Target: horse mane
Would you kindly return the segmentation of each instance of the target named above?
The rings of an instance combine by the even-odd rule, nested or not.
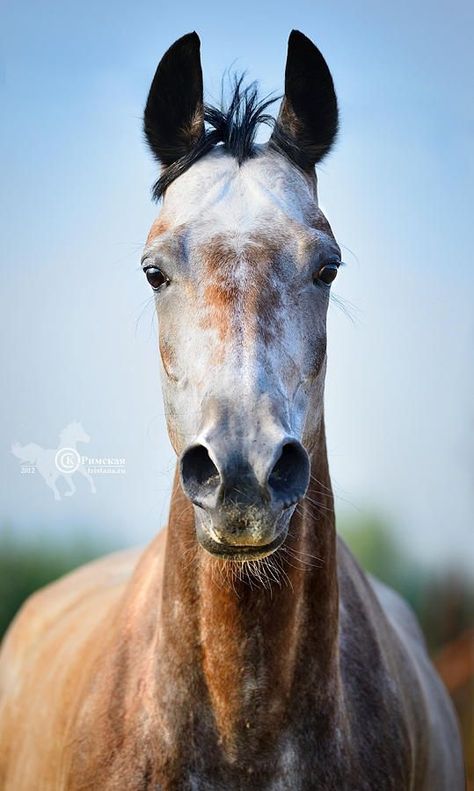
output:
[[[190,168],[193,164],[216,146],[221,145],[241,164],[246,160],[252,157],[255,151],[255,137],[259,124],[273,125],[275,119],[271,115],[266,113],[267,108],[281,97],[267,96],[260,99],[257,82],[253,82],[248,85],[243,85],[245,75],[235,76],[231,79],[231,94],[226,102],[225,77],[222,81],[220,105],[218,107],[208,104],[204,104],[204,133],[191,150],[164,169],[153,187],[153,198],[158,202],[172,182]]]

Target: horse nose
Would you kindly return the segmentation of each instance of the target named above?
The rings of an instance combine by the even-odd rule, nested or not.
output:
[[[226,458],[222,458],[216,463],[212,460],[208,449],[202,444],[191,445],[182,455],[180,467],[182,484],[185,493],[194,504],[204,508],[215,508],[221,505],[232,505],[244,509],[251,506],[270,507],[274,509],[284,509],[296,504],[304,497],[309,483],[310,465],[308,455],[301,443],[295,439],[287,439],[279,444],[269,455],[269,459],[254,458],[254,465],[240,453],[230,452]]]
[[[298,503],[304,496],[309,485],[310,473],[310,462],[307,452],[298,440],[290,440],[282,443],[275,461],[267,478],[267,485],[273,500],[281,503],[283,508],[289,507]]]
[[[206,447],[199,443],[190,447],[183,453],[180,463],[181,482],[186,495],[194,504],[204,508],[216,506],[218,493],[222,483],[220,472],[212,460]]]

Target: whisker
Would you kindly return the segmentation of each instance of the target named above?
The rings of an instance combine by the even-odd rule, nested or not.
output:
[[[289,548],[286,548],[287,553],[291,559],[295,561],[308,568],[321,568],[324,564],[323,560],[314,556],[308,555],[308,556],[293,554]]]
[[[356,264],[360,266],[360,260],[354,251],[346,245],[339,242],[339,244],[340,248],[346,251],[353,257]]]
[[[330,297],[330,301],[336,305],[351,322],[355,324],[358,319],[359,309],[354,305],[344,298],[337,295],[333,292],[331,292]]]
[[[135,334],[137,334],[139,330],[140,324],[146,314],[152,305],[154,309],[155,299],[153,295],[145,300],[145,302],[135,322]],[[152,310],[150,317],[150,324],[149,329],[150,337],[155,330],[156,315],[156,311]]]
[[[300,506],[300,510],[299,513],[304,514],[306,509],[310,515],[314,516],[321,515],[320,512],[325,512],[325,514],[334,514],[334,507],[325,505],[320,501],[316,501],[307,499],[308,500],[304,505]]]
[[[332,487],[325,484],[321,481],[312,473],[310,473],[310,479],[315,481],[318,485],[322,486],[325,489],[330,493],[332,493]]]

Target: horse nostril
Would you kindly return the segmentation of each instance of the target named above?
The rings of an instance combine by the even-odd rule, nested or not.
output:
[[[283,502],[284,507],[288,507],[298,502],[304,495],[309,484],[310,466],[308,455],[302,445],[296,441],[284,443],[280,454],[268,478],[268,485],[276,499]]]
[[[217,468],[211,459],[207,449],[202,445],[195,445],[186,450],[181,459],[180,467],[182,484],[186,495],[194,504],[201,505],[210,496],[215,494],[221,482],[221,478]]]

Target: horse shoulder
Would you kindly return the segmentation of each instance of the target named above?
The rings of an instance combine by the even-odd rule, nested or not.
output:
[[[410,658],[416,676],[417,698],[418,709],[423,711],[423,732],[417,735],[425,742],[426,754],[426,768],[424,785],[420,787],[422,791],[451,791],[464,789],[464,770],[459,729],[453,705],[445,688],[429,657],[424,637],[414,614],[404,599],[396,592],[375,578],[370,577],[369,581],[385,614]],[[409,692],[413,691],[413,683]]]
[[[452,703],[429,658],[425,641],[413,611],[400,595],[376,579],[365,574],[341,540],[338,547],[340,592],[341,650],[342,675],[348,692],[347,699],[358,701],[358,709],[353,713],[363,731],[363,741],[367,744],[370,739],[365,723],[375,723],[373,738],[377,738],[376,728],[384,736],[384,754],[380,754],[381,773],[385,762],[389,763],[388,749],[395,761],[397,750],[405,754],[406,765],[411,767],[411,778],[417,791],[461,791],[464,787],[464,774],[458,729]]]
[[[136,549],[113,554],[87,564],[33,594],[23,605],[6,634],[0,653],[0,786],[5,789],[25,789],[33,787],[54,787],[53,776],[48,773],[57,762],[53,753],[61,747],[61,736],[69,715],[70,704],[75,695],[75,689],[86,669],[97,644],[91,637],[99,629],[107,627],[107,616],[118,602],[140,554]]]

